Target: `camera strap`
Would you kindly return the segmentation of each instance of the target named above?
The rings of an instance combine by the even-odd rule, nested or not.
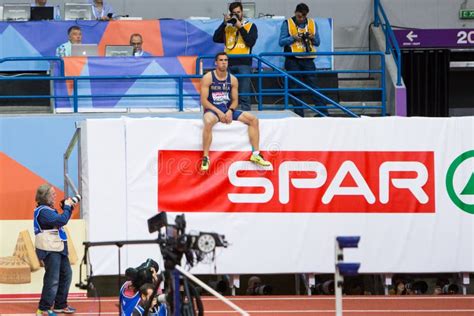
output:
[[[233,50],[236,46],[238,42],[239,36],[240,34],[237,28],[236,27],[236,31],[235,40],[232,47],[228,47],[227,45],[227,41],[226,40],[225,46],[228,51],[229,51]]]

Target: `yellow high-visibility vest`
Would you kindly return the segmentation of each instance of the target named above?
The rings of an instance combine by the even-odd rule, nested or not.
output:
[[[309,33],[315,35],[316,31],[315,23],[313,19],[308,18],[305,28],[301,28],[297,26],[292,18],[287,19],[289,35],[294,36],[298,36],[298,34]],[[294,43],[290,45],[291,52],[296,53],[302,53],[306,52],[305,44],[299,41],[295,41]],[[316,52],[316,49],[312,43],[310,43],[311,52]],[[314,56],[295,56],[298,58],[314,58]]]
[[[227,25],[225,29],[225,52],[228,54],[249,54],[251,48],[247,46],[243,38],[239,33],[237,28],[231,25]],[[248,22],[243,25],[243,28],[249,33],[252,26],[252,22]]]

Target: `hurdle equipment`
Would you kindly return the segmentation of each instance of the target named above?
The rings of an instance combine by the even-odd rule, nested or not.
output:
[[[344,276],[352,276],[357,275],[360,267],[360,263],[349,263],[343,262],[344,258],[343,253],[343,248],[357,248],[360,240],[360,236],[337,236],[335,244],[335,280],[334,278],[335,291],[336,316],[343,316],[342,308],[343,310],[342,301],[342,292],[344,281]]]

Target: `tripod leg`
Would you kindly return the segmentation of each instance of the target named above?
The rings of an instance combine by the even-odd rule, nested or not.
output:
[[[193,298],[191,295],[189,282],[188,281],[185,277],[182,278],[183,282],[184,292],[182,297],[183,301],[183,311],[182,315],[185,316],[195,316],[194,310],[195,312],[195,310]]]

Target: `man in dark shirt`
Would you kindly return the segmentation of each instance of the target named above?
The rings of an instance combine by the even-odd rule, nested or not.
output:
[[[229,5],[229,15],[225,15],[222,23],[214,33],[213,37],[213,41],[217,43],[225,43],[225,51],[229,56],[238,55],[251,54],[252,48],[255,44],[258,37],[258,33],[256,25],[248,21],[243,19],[243,8],[241,2],[234,2]],[[241,77],[238,79],[239,85],[239,102],[242,110],[247,111],[251,110],[250,96],[241,94],[251,93],[251,77]],[[247,75],[252,73],[252,58],[247,58],[230,58],[229,63],[229,69],[232,74],[238,74]]]

